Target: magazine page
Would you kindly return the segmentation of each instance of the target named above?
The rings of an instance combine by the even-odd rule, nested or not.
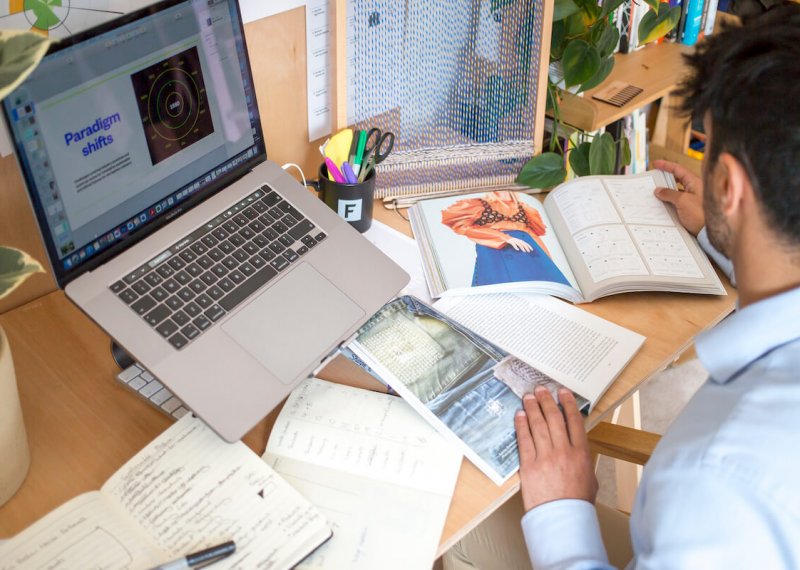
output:
[[[520,396],[500,376],[505,378],[519,390],[531,391],[537,383],[554,390],[560,386],[544,375],[521,369],[518,365],[508,367],[499,375],[496,371],[508,354],[488,341],[413,297],[404,296],[387,304],[361,328],[350,347],[357,356],[401,396],[440,433],[456,444],[466,457],[497,484],[501,484],[518,470],[519,461],[513,417],[521,405]]]
[[[414,233],[420,245],[427,270],[435,274],[432,296],[439,297],[445,294],[466,294],[494,292],[535,291],[559,296],[573,301],[582,298],[575,278],[543,205],[535,198],[522,193],[507,191],[494,191],[419,201],[412,209]]]
[[[583,177],[563,184],[552,191],[545,201],[545,206],[560,238],[564,252],[570,260],[577,282],[589,301],[604,295],[633,290],[662,290],[724,294],[724,290],[708,260],[693,238],[680,224],[674,211],[654,196],[654,190],[660,186],[676,188],[673,176],[661,171],[649,171],[638,175],[602,176]]]
[[[449,317],[495,343],[504,350],[525,362],[534,369],[553,378],[568,388],[588,399],[593,406],[640,348],[645,339],[641,335],[549,296],[529,294],[494,294],[488,295],[443,298],[434,306]]]

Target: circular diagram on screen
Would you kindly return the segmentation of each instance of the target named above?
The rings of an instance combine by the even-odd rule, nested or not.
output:
[[[193,78],[185,70],[173,68],[166,70],[153,81],[148,99],[148,108],[149,118],[157,135],[165,139],[174,141],[182,139],[194,129],[199,117],[200,102],[202,95]]]
[[[131,79],[138,106],[147,143],[153,165],[185,149],[214,132],[214,128],[197,48],[193,47],[133,73]]]

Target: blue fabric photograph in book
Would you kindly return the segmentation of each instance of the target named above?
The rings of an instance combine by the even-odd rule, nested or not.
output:
[[[385,305],[360,331],[353,348],[382,379],[421,412],[420,405],[438,420],[438,430],[444,427],[459,438],[477,458],[498,475],[497,479],[505,479],[518,469],[519,463],[513,420],[515,412],[521,408],[521,400],[513,391],[495,377],[492,369],[507,355],[503,351],[414,298],[405,295]]]

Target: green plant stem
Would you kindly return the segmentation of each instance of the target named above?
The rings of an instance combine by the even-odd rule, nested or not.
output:
[[[548,77],[548,83],[547,88],[550,93],[553,104],[553,131],[550,142],[550,151],[555,152],[557,148],[562,155],[564,154],[564,150],[561,145],[558,135],[561,122],[560,104],[558,97],[559,90],[557,86],[551,82]]]

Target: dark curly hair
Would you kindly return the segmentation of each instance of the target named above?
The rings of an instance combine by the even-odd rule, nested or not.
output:
[[[745,167],[770,225],[780,237],[793,246],[800,246],[800,5],[787,2],[745,22],[743,26],[729,28],[706,39],[686,60],[692,72],[680,87],[678,93],[683,99],[682,112],[700,118],[710,116],[713,134],[705,159],[713,167],[722,151],[731,154]]]

